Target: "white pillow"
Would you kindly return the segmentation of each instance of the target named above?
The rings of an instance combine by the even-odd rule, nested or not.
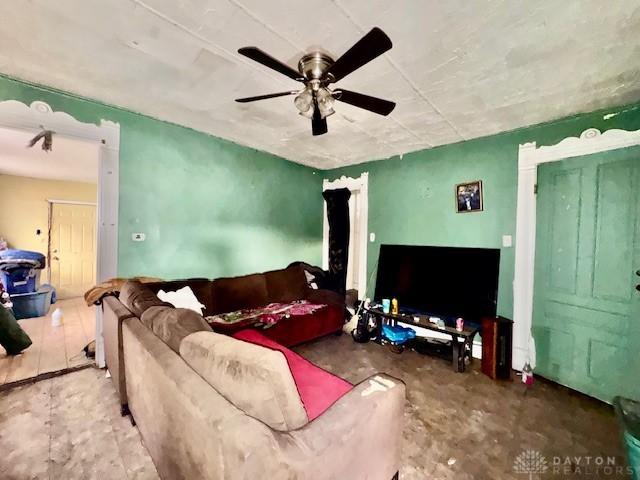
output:
[[[157,294],[158,298],[163,301],[167,302],[178,308],[183,308],[192,310],[201,315],[205,305],[201,304],[189,286],[183,287],[183,288],[173,291],[166,292],[161,289]]]
[[[318,289],[318,287],[314,280],[315,280],[315,276],[306,270],[304,271],[307,282],[310,288],[314,289]]]

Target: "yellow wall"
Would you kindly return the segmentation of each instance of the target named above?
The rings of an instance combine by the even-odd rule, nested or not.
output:
[[[48,199],[81,201],[86,202],[96,202],[97,196],[97,185],[89,183],[39,179],[6,175],[0,174],[0,234],[9,244],[10,248],[16,248],[40,252],[46,255],[48,239]],[[39,236],[35,233],[38,229],[42,232]]]

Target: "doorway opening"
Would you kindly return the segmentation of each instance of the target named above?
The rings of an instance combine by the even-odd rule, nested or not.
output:
[[[118,240],[119,164],[120,128],[118,123],[102,119],[94,123],[86,123],[79,121],[64,111],[54,111],[50,105],[43,101],[37,100],[27,104],[14,100],[0,101],[0,127],[29,131],[34,135],[47,129],[62,137],[84,141],[97,145],[98,155],[98,187],[97,230],[96,234],[97,252],[96,277],[99,283],[117,276],[118,267],[117,250]],[[102,310],[98,308],[95,311],[95,362],[100,369],[105,366],[104,344],[102,332]]]
[[[27,287],[18,288],[12,281],[4,277],[3,286],[8,292],[12,311],[20,326],[30,337],[32,344],[18,355],[8,355],[0,346],[0,385],[19,383],[31,378],[77,368],[94,363],[94,359],[85,355],[84,348],[96,339],[95,306],[87,307],[81,295],[96,282],[97,254],[97,218],[100,142],[83,140],[54,133],[51,139],[51,150],[45,152],[40,141],[32,147],[27,146],[38,132],[25,129],[0,127],[0,214],[1,258],[4,251],[26,252],[35,258],[42,258],[41,264],[24,274],[36,279]]]
[[[347,291],[356,294],[358,299],[365,299],[367,284],[366,274],[367,270],[368,214],[368,173],[364,172],[359,178],[342,177],[333,181],[323,180],[323,191],[342,188],[348,188],[351,194],[349,201],[349,211],[350,231],[349,250],[347,266],[347,281],[346,285]],[[328,269],[329,229],[326,205],[323,201],[324,205],[323,222],[323,269]]]
[[[353,290],[360,292],[366,285],[360,285],[359,270],[359,264],[363,259],[360,258],[360,250],[361,246],[360,242],[361,228],[359,220],[362,201],[362,195],[360,189],[351,191],[351,196],[348,203],[350,215],[350,238],[348,258],[346,285],[347,290]]]

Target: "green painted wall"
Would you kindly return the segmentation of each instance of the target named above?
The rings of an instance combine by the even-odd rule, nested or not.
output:
[[[44,100],[55,110],[65,111],[81,121],[97,123],[102,119],[118,122],[121,126],[119,221],[119,276],[151,275],[169,278],[192,276],[214,277],[241,274],[282,267],[295,260],[321,263],[322,229],[321,175],[306,167],[294,164],[278,157],[182,127],[48,89],[30,85],[0,76],[0,101],[14,99],[28,104],[35,100]],[[131,242],[132,232],[146,232],[146,242]]]
[[[371,162],[325,172],[325,177],[331,179],[344,175],[356,177],[362,172],[369,172],[369,232],[376,232],[375,243],[369,243],[368,256],[369,295],[373,294],[379,246],[385,243],[501,248],[502,235],[512,234],[515,242],[517,171],[518,145],[533,140],[540,145],[553,145],[568,136],[578,135],[587,128],[594,127],[603,131],[613,128],[632,130],[640,129],[640,105],[580,115],[549,123],[483,138],[416,152],[380,161]],[[502,248],[498,308],[499,314],[512,318],[513,306],[514,248]],[[482,180],[484,189],[484,212],[456,214],[454,185],[476,179]],[[606,113],[619,113],[607,120],[603,119]]]
[[[602,130],[617,128],[629,130],[640,129],[640,105],[591,113],[497,135],[412,153],[399,157],[319,173],[271,155],[175,125],[45,88],[30,85],[0,76],[0,100],[15,99],[26,103],[42,100],[84,122],[98,122],[101,118],[115,121],[121,124],[119,251],[119,273],[124,276],[142,274],[168,277],[233,275],[280,267],[298,259],[317,264],[321,262],[322,226],[321,179],[369,172],[369,232],[376,232],[376,240],[368,249],[368,274],[374,278],[379,246],[383,243],[423,244],[486,247],[500,247],[502,234],[515,235],[517,164],[518,144],[535,140],[540,145],[550,145],[593,126]],[[455,214],[454,184],[481,178],[484,185],[484,211],[480,213]],[[512,287],[514,264],[514,248],[502,248],[498,313],[511,317],[513,308]],[[136,244],[130,240],[131,232],[146,232],[148,241]],[[618,113],[605,121],[604,114]]]

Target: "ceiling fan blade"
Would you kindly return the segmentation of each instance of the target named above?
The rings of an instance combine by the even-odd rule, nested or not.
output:
[[[234,101],[241,103],[246,103],[261,100],[278,97],[297,94],[297,91],[290,91],[286,92],[282,92],[270,94],[261,95],[257,96],[247,97],[237,99]]]
[[[335,99],[372,112],[385,116],[390,114],[394,109],[396,105],[394,102],[363,94],[342,89],[337,89],[332,93]]]
[[[312,118],[312,132],[313,136],[316,136],[324,134],[328,132],[328,128],[326,118],[322,118],[319,110],[316,104],[314,107],[314,112]]]
[[[326,75],[332,77],[331,81],[336,82],[377,57],[392,48],[392,43],[389,37],[378,27],[375,27],[363,37],[346,52],[327,70]]]
[[[256,47],[253,46],[249,47],[239,48],[238,53],[245,56],[274,70],[296,81],[303,81],[304,79],[302,75],[296,70],[283,63]]]

